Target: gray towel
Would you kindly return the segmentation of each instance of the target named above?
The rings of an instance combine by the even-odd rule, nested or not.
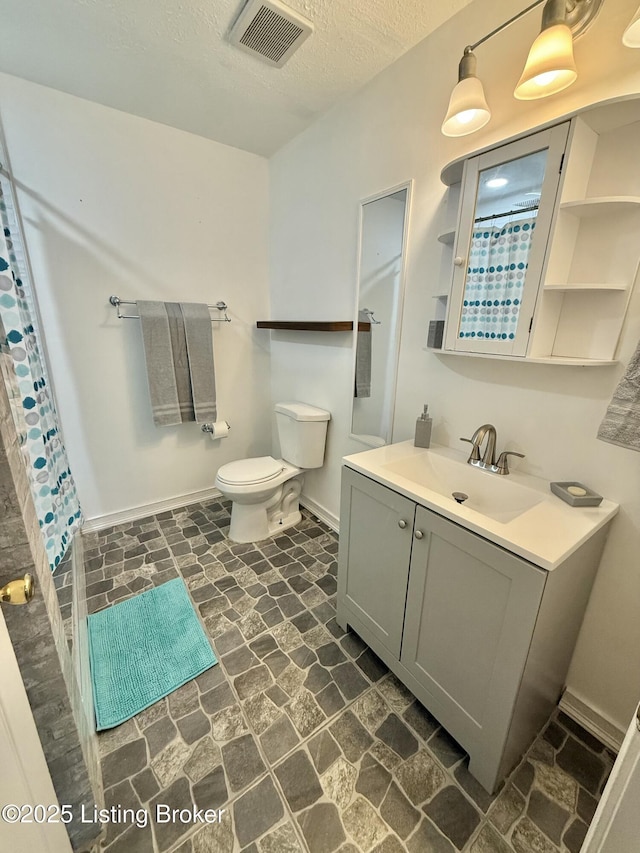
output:
[[[138,301],[137,305],[141,323],[147,372],[154,422],[159,426],[178,424],[182,422],[177,392],[168,316],[163,302],[151,301]]]
[[[185,325],[180,303],[165,303],[165,307],[168,318],[173,361],[173,366],[179,406],[180,422],[193,422],[195,418],[190,369],[190,361],[188,353]]]
[[[151,301],[137,301],[142,330],[146,365],[154,421],[157,426],[174,425],[191,421],[205,422],[217,420],[211,320],[207,305],[190,303],[167,303]]]
[[[212,334],[212,323],[207,304],[189,303],[180,303],[186,340],[193,407],[195,414],[194,419],[200,423],[217,421],[217,413]]]
[[[640,343],[631,359],[624,375],[617,386],[604,418],[599,428],[597,436],[601,440],[640,452]]]
[[[354,397],[359,398],[371,397],[371,355],[372,357],[370,322],[370,317],[368,313],[364,311],[359,311],[358,318],[358,323],[368,323],[370,328],[366,331],[357,330],[356,351],[355,382]]]

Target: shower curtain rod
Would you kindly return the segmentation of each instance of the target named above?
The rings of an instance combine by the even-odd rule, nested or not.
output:
[[[139,319],[139,315],[127,314],[121,313],[120,306],[123,305],[137,305],[137,301],[123,300],[116,296],[111,296],[109,299],[110,304],[117,308],[117,315],[119,319]],[[231,322],[231,318],[228,317],[227,313],[228,307],[226,303],[222,301],[220,301],[213,305],[209,304],[206,306],[213,311],[213,309],[224,312],[224,316],[220,318],[212,317],[210,322]]]
[[[532,204],[531,206],[523,208],[509,210],[501,213],[497,213],[481,217],[474,219],[474,224],[485,221],[498,218],[503,218],[511,215],[530,212],[538,209],[540,205]]]

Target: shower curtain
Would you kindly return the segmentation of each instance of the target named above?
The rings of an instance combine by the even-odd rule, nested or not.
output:
[[[472,235],[459,334],[460,338],[503,340],[514,340],[520,309],[522,293],[536,220],[534,216],[509,222],[501,227],[490,225],[486,227],[475,226]]]
[[[21,447],[42,536],[52,571],[58,566],[82,521],[81,509],[62,438],[44,361],[36,335],[35,309],[27,275],[27,264],[15,210],[8,192],[4,192],[0,180],[0,219],[2,226],[0,238],[0,349],[9,372],[8,381],[13,414],[21,441]]]

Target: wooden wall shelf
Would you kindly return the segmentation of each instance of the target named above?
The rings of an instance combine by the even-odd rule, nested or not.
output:
[[[353,321],[256,321],[257,328],[264,329],[294,331],[344,332],[353,330]],[[366,322],[358,322],[358,331],[369,331],[371,323]]]

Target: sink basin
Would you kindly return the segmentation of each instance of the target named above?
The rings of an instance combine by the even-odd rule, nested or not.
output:
[[[467,494],[467,498],[462,505],[466,508],[471,509],[500,523],[506,523],[516,518],[542,501],[543,495],[536,490],[509,481],[509,475],[499,475],[468,465],[463,459],[455,459],[439,454],[435,451],[383,464],[392,474],[397,474],[421,486],[436,492],[455,503],[453,492]]]
[[[571,507],[551,492],[548,481],[516,471],[506,475],[499,475],[467,464],[467,453],[437,445],[427,449],[415,447],[412,441],[405,441],[346,456],[343,461],[345,465],[425,507],[546,570],[553,570],[598,530],[608,523],[618,510],[617,504],[604,500],[599,507]],[[469,497],[462,503],[456,502],[452,492],[461,492]]]

